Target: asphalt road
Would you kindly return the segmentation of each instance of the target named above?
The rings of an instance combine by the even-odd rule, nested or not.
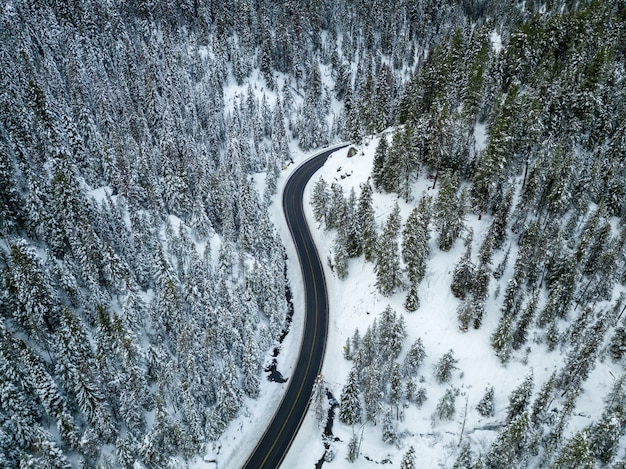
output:
[[[328,326],[328,299],[322,265],[307,224],[303,208],[303,195],[305,186],[314,173],[323,165],[329,155],[340,147],[333,147],[319,153],[296,169],[287,181],[283,194],[283,209],[299,258],[305,290],[305,318],[302,344],[294,372],[288,379],[288,387],[281,403],[266,431],[244,467],[247,469],[278,468],[282,462],[306,415],[315,379],[320,372],[324,357]],[[296,309],[295,315],[301,313]]]

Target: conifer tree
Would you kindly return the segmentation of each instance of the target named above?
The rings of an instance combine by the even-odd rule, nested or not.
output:
[[[380,374],[374,362],[372,362],[366,369],[364,396],[365,410],[366,420],[375,423],[380,410],[382,394],[379,381],[380,379]]]
[[[464,204],[463,197],[459,198],[457,195],[457,183],[451,172],[447,172],[443,175],[441,185],[438,196],[434,204],[434,218],[439,234],[439,238],[438,243],[441,250],[446,251],[450,250],[454,242],[460,235],[464,225]]]
[[[406,150],[403,147],[402,131],[397,131],[393,137],[392,143],[387,152],[384,162],[381,187],[386,192],[392,192],[399,193],[402,174],[402,166],[403,156]]]
[[[451,349],[443,355],[437,363],[435,367],[434,374],[436,379],[438,383],[444,383],[449,381],[452,376],[452,371],[458,367],[454,366],[459,362],[454,357],[454,353],[452,349]]]
[[[371,261],[375,260],[377,235],[376,230],[375,216],[372,204],[372,190],[369,180],[361,186],[361,191],[358,203],[357,213],[356,217],[358,222],[358,226],[361,230],[362,247],[364,255],[366,261]]]
[[[509,404],[507,418],[507,422],[510,422],[527,409],[532,394],[533,386],[533,375],[531,372],[517,388],[515,388],[509,397]]]
[[[452,419],[456,411],[455,402],[456,402],[456,398],[459,394],[459,390],[453,387],[449,387],[446,391],[444,395],[441,399],[437,404],[435,411],[435,418],[441,421],[448,421]]]
[[[328,186],[325,180],[321,176],[316,182],[313,189],[312,198],[311,202],[315,221],[320,224],[327,225],[327,215],[329,207],[329,201]]]
[[[515,327],[512,338],[512,346],[514,350],[519,350],[526,341],[528,329],[534,319],[538,301],[538,293],[535,293],[531,298],[526,306]]]
[[[452,293],[459,299],[465,299],[466,295],[471,291],[475,277],[475,266],[471,259],[471,253],[472,233],[470,232],[465,240],[465,244],[466,248],[465,252],[456,266],[454,270],[451,286]]]
[[[406,266],[409,279],[409,293],[406,300],[405,305],[408,311],[415,311],[419,304],[419,300],[417,296],[417,287],[424,277],[426,270],[426,263],[429,253],[429,241],[430,237],[428,226],[430,221],[429,204],[429,199],[423,198],[418,205],[407,218],[403,232],[402,247],[402,255]]]
[[[379,142],[375,152],[373,165],[372,172],[372,180],[375,188],[379,190],[383,189],[384,172],[385,162],[386,161],[389,149],[389,145],[385,136],[384,133]]]
[[[399,406],[401,402],[402,396],[402,383],[398,364],[394,363],[391,370],[390,386],[389,395],[390,404],[395,408],[396,419],[400,419],[399,412]]]
[[[406,453],[404,455],[401,462],[400,468],[403,469],[416,469],[416,459],[415,450],[413,446],[410,446]]]
[[[353,434],[350,439],[347,446],[348,452],[346,459],[351,463],[355,461],[358,457],[358,452],[360,443],[360,439],[357,434]]]
[[[503,314],[494,333],[491,336],[491,345],[499,359],[504,364],[509,361],[512,350],[512,343],[513,339],[512,334],[512,316],[509,314]]]
[[[405,357],[403,365],[403,375],[407,378],[411,378],[415,376],[419,368],[423,362],[426,356],[425,348],[424,347],[421,338],[417,338],[410,348]]]
[[[469,443],[465,443],[462,447],[458,456],[452,468],[453,469],[472,469],[472,460],[471,447]]]
[[[361,422],[362,414],[362,409],[360,399],[359,387],[356,370],[352,368],[348,376],[348,380],[342,391],[340,399],[340,404],[339,417],[342,422],[348,425],[352,425]]]
[[[502,429],[491,446],[485,458],[485,468],[494,469],[505,467],[514,467],[521,463],[523,454],[526,448],[528,437],[529,421],[527,413],[525,411]]]
[[[492,417],[495,415],[494,398],[494,390],[493,386],[489,386],[486,390],[484,395],[479,402],[476,407],[477,410],[481,416],[486,417]]]
[[[569,467],[574,467],[582,469],[591,469],[595,466],[593,457],[589,445],[589,437],[587,429],[577,432],[573,437],[568,440],[560,451],[557,457],[551,466],[552,469],[557,469]]]
[[[395,292],[402,283],[401,273],[399,259],[398,236],[401,224],[399,205],[396,203],[386,222],[383,232],[378,241],[375,268],[377,277],[376,284],[379,291],[385,296],[389,296]]]

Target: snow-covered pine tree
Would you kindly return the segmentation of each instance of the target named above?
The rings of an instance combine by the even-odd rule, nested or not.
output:
[[[404,359],[402,370],[405,377],[411,379],[409,378],[415,377],[419,368],[423,362],[426,356],[425,349],[421,338],[417,338],[411,346]]]
[[[371,261],[375,260],[377,235],[376,230],[375,216],[372,204],[372,189],[368,179],[361,187],[361,192],[359,198],[356,217],[357,221],[357,225],[361,230],[361,240],[363,253],[366,261]]]
[[[438,383],[443,383],[447,382],[451,379],[453,370],[457,369],[456,364],[458,360],[454,358],[454,353],[452,349],[451,349],[443,355],[439,360],[435,366],[434,375]]]
[[[533,375],[531,372],[518,387],[514,389],[509,398],[509,403],[507,417],[507,422],[511,422],[513,420],[523,412],[527,410],[532,395],[534,380]]]
[[[454,270],[451,285],[452,292],[458,299],[465,299],[466,296],[472,289],[475,277],[475,266],[471,259],[471,247],[473,236],[471,230],[465,238],[465,244],[466,250]]]
[[[379,142],[375,152],[373,165],[372,172],[372,180],[375,188],[382,191],[383,183],[385,162],[387,158],[389,147],[386,136],[385,137],[384,133]]]
[[[389,296],[395,292],[402,284],[400,265],[398,242],[397,240],[401,226],[400,211],[398,204],[396,203],[386,222],[383,232],[378,240],[375,267],[377,278],[376,285],[379,291],[385,296]]]
[[[416,456],[414,447],[410,446],[406,453],[403,456],[400,467],[402,469],[416,469]]]
[[[487,387],[484,395],[479,402],[476,407],[477,410],[481,416],[486,417],[492,417],[495,415],[494,396],[494,390],[493,386]]]
[[[351,425],[361,422],[362,416],[362,408],[360,398],[360,393],[358,379],[356,370],[353,367],[349,373],[347,382],[342,390],[340,400],[339,418],[344,424]]]
[[[452,387],[447,388],[445,393],[437,404],[434,415],[434,419],[441,421],[449,421],[454,417],[456,410],[455,404],[456,398],[459,394],[459,389]]]
[[[313,190],[311,202],[315,221],[319,224],[326,226],[327,224],[327,215],[329,207],[329,199],[328,186],[325,180],[321,176],[316,182],[313,188]]]
[[[456,178],[451,172],[447,171],[443,176],[438,196],[434,203],[434,219],[439,235],[438,243],[441,250],[446,251],[450,250],[453,244],[460,235],[464,225],[465,208],[463,194],[460,198],[457,194],[458,184]]]
[[[414,208],[405,223],[402,240],[402,255],[407,271],[409,279],[409,292],[405,305],[408,311],[415,311],[419,305],[419,300],[417,296],[417,287],[424,277],[426,270],[426,265],[429,253],[429,245],[430,235],[429,231],[430,215],[430,200],[426,198],[422,198],[416,208]]]

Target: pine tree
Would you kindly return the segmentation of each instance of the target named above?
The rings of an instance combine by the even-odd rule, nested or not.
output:
[[[311,204],[312,204],[314,218],[317,223],[327,226],[327,215],[329,207],[329,201],[328,186],[325,180],[321,176],[316,182],[313,189]]]
[[[392,367],[391,373],[390,384],[389,396],[390,404],[395,407],[396,419],[399,419],[399,406],[401,402],[402,396],[402,383],[398,364],[394,363]]]
[[[492,417],[495,415],[494,396],[494,390],[493,386],[489,386],[491,387],[486,388],[485,394],[477,405],[476,408],[480,415],[484,417]]]
[[[429,254],[429,241],[430,237],[428,226],[430,221],[429,204],[429,199],[423,198],[418,205],[407,218],[403,232],[402,245],[402,255],[407,268],[410,285],[405,305],[408,311],[415,311],[419,305],[419,299],[417,293],[417,288],[419,284],[425,276],[427,259]]]
[[[392,417],[392,413],[390,409],[386,409],[383,417],[382,428],[382,437],[383,441],[387,444],[393,444],[397,439],[397,433],[396,426]]]
[[[403,147],[402,131],[397,131],[393,137],[392,143],[387,152],[384,162],[382,181],[382,189],[386,192],[392,192],[399,193],[403,167],[402,163],[405,150]]]
[[[361,186],[361,191],[359,199],[357,213],[356,217],[361,231],[362,246],[364,255],[366,261],[371,261],[375,260],[377,235],[376,230],[375,215],[372,203],[372,189],[368,181]]]
[[[356,195],[354,188],[351,188],[348,200],[346,204],[347,212],[347,221],[348,225],[347,230],[348,241],[347,244],[349,257],[357,257],[361,255],[363,251],[363,240],[362,236],[363,232],[363,227],[362,220],[358,217]]]
[[[453,244],[460,235],[464,225],[464,215],[465,211],[463,197],[459,198],[457,195],[457,183],[451,172],[447,172],[443,175],[441,185],[438,196],[434,204],[434,218],[439,234],[439,246],[442,251],[449,251]]]
[[[538,299],[538,293],[535,293],[529,301],[524,311],[520,317],[516,325],[515,330],[513,333],[512,342],[512,346],[514,350],[519,350],[526,341],[529,326],[531,325],[534,318],[537,307]]]
[[[507,418],[507,422],[510,422],[526,410],[530,402],[533,388],[533,375],[531,372],[517,388],[515,388],[509,397],[509,404]]]
[[[589,449],[591,453],[595,458],[599,459],[601,463],[606,465],[610,463],[614,457],[618,449],[620,439],[624,432],[622,423],[624,419],[624,409],[617,409],[612,411],[605,411],[600,419],[589,427]]]
[[[529,420],[527,413],[524,412],[503,428],[490,448],[485,459],[485,467],[489,469],[498,469],[504,467],[515,467],[520,464],[522,455],[525,450],[528,437]]]
[[[449,387],[446,391],[444,395],[438,403],[435,410],[435,418],[441,421],[447,421],[452,420],[456,411],[455,403],[456,399],[459,394],[459,390],[453,387]]]
[[[512,347],[512,316],[509,314],[504,314],[499,321],[497,328],[491,336],[491,345],[499,359],[503,364],[507,363],[510,358]]]
[[[381,236],[378,241],[375,269],[377,277],[376,284],[379,291],[385,296],[390,296],[401,286],[402,282],[399,260],[399,252],[397,239],[401,224],[399,207],[397,202],[388,218]]]
[[[346,457],[347,460],[352,463],[358,458],[358,454],[360,442],[360,438],[355,434],[353,434],[350,439],[347,446],[348,453]]]
[[[389,145],[385,136],[384,133],[379,142],[375,152],[373,165],[372,172],[372,178],[375,189],[381,190],[383,187],[384,171],[385,163],[389,149]]]
[[[410,348],[405,357],[403,365],[403,375],[407,378],[411,378],[415,376],[419,368],[423,362],[426,356],[425,349],[422,342],[421,338],[417,338]]]
[[[456,266],[454,270],[451,286],[452,293],[459,299],[465,299],[466,296],[472,289],[475,277],[475,266],[471,259],[471,253],[472,233],[470,232],[465,240],[465,244],[466,248],[465,252]]]
[[[531,422],[536,425],[540,424],[545,420],[551,400],[553,399],[553,395],[555,379],[555,374],[553,373],[549,379],[542,386],[534,402],[533,403],[530,415]]]
[[[333,243],[333,254],[334,252],[333,261],[334,269],[339,279],[344,279],[348,274],[348,261],[350,256],[349,251],[349,245],[348,247],[349,240],[346,232],[348,227],[340,222],[339,222],[336,236]]]
[[[373,362],[367,367],[365,381],[364,397],[366,420],[375,423],[380,410],[382,394],[380,387],[380,375],[376,366]]]
[[[443,355],[437,363],[434,371],[434,375],[438,383],[444,383],[449,381],[452,376],[452,371],[458,367],[454,366],[459,362],[454,357],[454,353],[452,349],[451,349]]]
[[[589,436],[587,430],[582,430],[576,434],[565,443],[559,454],[551,466],[551,469],[562,469],[572,467],[583,469],[591,469],[595,467],[594,460],[589,447]]]
[[[622,325],[615,328],[614,333],[610,341],[609,346],[609,353],[612,359],[617,362],[621,360],[626,353],[626,328]]]
[[[404,455],[401,462],[400,468],[403,469],[416,469],[416,459],[415,450],[413,446],[410,446],[406,453]]]
[[[471,448],[469,443],[465,443],[462,447],[458,456],[452,468],[453,469],[472,469],[472,457]]]
[[[342,391],[340,399],[340,404],[339,417],[342,422],[348,425],[353,425],[361,422],[362,409],[360,399],[359,387],[356,370],[352,368],[348,376],[348,380]]]

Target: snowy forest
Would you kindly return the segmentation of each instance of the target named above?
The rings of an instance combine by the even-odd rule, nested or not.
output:
[[[278,181],[295,156],[340,140],[352,143],[358,153],[375,153],[365,181],[348,193],[339,182],[316,178],[310,200],[316,223],[334,239],[327,258],[338,281],[350,279],[355,259],[372,266],[376,291],[384,298],[401,297],[398,308],[386,307],[367,329],[351,333],[342,352],[327,350],[350,368],[337,392],[337,421],[349,429],[378,424],[384,443],[403,453],[393,467],[421,467],[410,438],[395,431],[402,408],[423,406],[431,382],[447,391],[436,404],[434,423],[462,417],[456,349],[435,357],[407,324],[421,312],[425,279],[437,255],[458,252],[447,288],[456,301],[454,332],[465,336],[484,330],[490,352],[503,368],[527,360],[530,353],[558,353],[562,363],[547,379],[530,369],[505,399],[503,414],[483,449],[460,439],[446,468],[626,467],[626,296],[626,5],[625,1],[375,0],[182,1],[0,0],[0,466],[8,468],[185,467],[223,434],[246,400],[258,397],[272,353],[287,335],[293,308],[285,248],[269,210],[278,203]],[[596,363],[609,363],[615,380],[592,396],[601,410],[580,427],[568,427]],[[493,418],[499,389],[493,382],[472,412]],[[358,467],[360,444],[357,429],[346,443],[347,463]],[[385,196],[395,203],[387,212],[377,212],[373,199]],[[433,370],[424,371],[424,359],[434,362]]]

